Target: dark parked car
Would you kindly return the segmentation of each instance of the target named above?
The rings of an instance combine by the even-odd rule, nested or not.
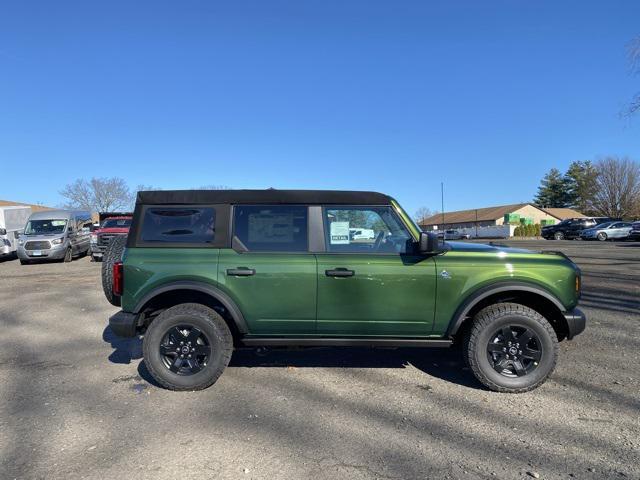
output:
[[[564,240],[565,239],[574,239],[579,238],[582,230],[594,227],[597,225],[615,220],[607,217],[583,217],[577,218],[566,219],[555,225],[544,226],[541,231],[541,236],[546,239]]]
[[[629,238],[630,240],[639,241],[640,241],[640,221],[636,221],[632,223],[632,229],[630,233]]]

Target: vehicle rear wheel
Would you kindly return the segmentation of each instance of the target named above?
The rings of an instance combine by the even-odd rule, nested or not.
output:
[[[126,245],[126,236],[116,236],[111,241],[106,251],[103,255],[103,259],[101,271],[102,283],[104,293],[108,301],[115,306],[120,306],[121,302],[120,297],[113,294],[112,285],[113,287],[113,265],[114,263],[122,260],[122,256]]]
[[[563,233],[561,232],[555,232],[554,235],[554,239],[557,240],[563,240],[565,237]]]
[[[215,383],[229,363],[233,349],[233,340],[232,335],[224,319],[212,309],[203,305],[191,303],[185,303],[167,309],[154,320],[147,329],[143,342],[143,355],[146,367],[157,382],[167,389],[180,391],[205,389]]]
[[[465,358],[477,379],[484,385],[494,391],[510,393],[520,393],[532,390],[544,383],[555,367],[557,359],[558,342],[556,334],[549,322],[538,312],[522,305],[511,303],[501,303],[486,307],[477,314],[465,339]]]
[[[604,232],[599,232],[597,235],[597,239],[600,241],[606,241],[607,239],[608,238],[606,233]]]

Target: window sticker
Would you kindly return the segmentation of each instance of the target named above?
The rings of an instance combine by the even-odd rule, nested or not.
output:
[[[344,222],[338,221],[336,222],[330,222],[330,243],[334,245],[341,244],[350,244],[350,235],[349,222]]]

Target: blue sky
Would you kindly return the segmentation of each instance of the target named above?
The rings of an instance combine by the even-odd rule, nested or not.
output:
[[[550,167],[566,168],[571,161],[612,154],[640,159],[640,117],[627,121],[617,116],[627,100],[640,88],[640,76],[630,76],[624,45],[640,33],[639,1],[372,1],[302,1],[4,2],[0,8],[0,198],[56,205],[62,202],[58,191],[78,177],[121,176],[131,185],[152,185],[169,189],[215,184],[238,188],[302,188],[378,190],[394,195],[410,212],[421,206],[440,208],[440,181],[445,182],[445,210],[460,209],[531,200],[543,175]]]

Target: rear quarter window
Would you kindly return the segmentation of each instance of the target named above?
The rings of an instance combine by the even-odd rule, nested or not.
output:
[[[154,244],[210,244],[214,242],[215,236],[216,212],[214,208],[206,207],[150,207],[145,210],[140,238],[142,242]]]

